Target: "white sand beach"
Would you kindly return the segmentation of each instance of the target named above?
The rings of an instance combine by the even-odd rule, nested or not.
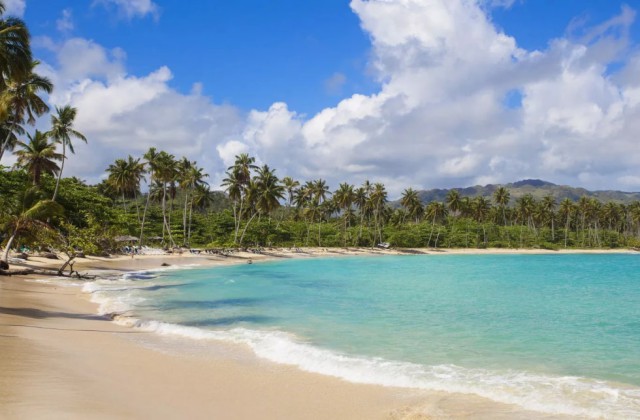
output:
[[[118,325],[107,318],[96,315],[97,308],[78,287],[62,287],[58,284],[34,281],[43,276],[0,276],[0,418],[13,419],[159,418],[290,419],[461,418],[535,418],[536,414],[473,396],[355,384],[331,377],[303,372],[291,367],[274,364],[255,357],[246,347],[215,343],[214,351],[185,353],[165,350],[147,344],[162,339],[154,334]],[[159,267],[164,263],[174,265],[199,264],[224,264],[289,257],[307,257],[341,255],[370,255],[410,253],[526,253],[554,251],[506,250],[411,250],[407,251],[389,250],[304,248],[297,250],[265,250],[263,254],[237,253],[233,257],[207,256],[193,254],[79,259],[74,269],[95,274],[116,271],[121,272]],[[32,267],[52,266],[50,260],[31,258],[25,263]]]

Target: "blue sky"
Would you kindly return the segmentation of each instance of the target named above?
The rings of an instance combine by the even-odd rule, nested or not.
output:
[[[278,173],[304,179],[324,177],[330,182],[380,180],[395,192],[409,186],[420,188],[460,186],[537,177],[554,182],[597,188],[640,189],[640,177],[635,171],[636,103],[639,26],[635,15],[637,2],[586,0],[297,0],[180,1],[176,0],[6,0],[9,11],[23,15],[33,35],[36,55],[43,61],[42,71],[57,83],[51,104],[70,103],[79,109],[79,125],[88,132],[94,155],[97,149],[100,160],[86,150],[75,164],[70,160],[70,171],[92,182],[102,177],[109,159],[139,153],[152,144],[198,160],[216,180],[235,153],[246,151],[278,169]],[[609,143],[606,151],[595,156],[593,149]]]

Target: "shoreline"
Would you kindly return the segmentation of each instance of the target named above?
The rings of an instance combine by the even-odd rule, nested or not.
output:
[[[208,345],[206,351],[187,354],[160,350],[148,343],[162,339],[158,335],[119,325],[106,317],[97,315],[97,306],[77,287],[62,287],[54,283],[33,282],[49,276],[1,276],[0,284],[0,369],[6,373],[0,380],[0,389],[10,391],[0,393],[0,418],[48,418],[58,416],[68,418],[174,418],[187,416],[194,418],[390,418],[395,419],[444,418],[462,416],[473,418],[529,418],[543,414],[527,412],[517,407],[470,395],[356,384],[320,374],[304,372],[293,367],[265,361],[241,346],[215,342]],[[74,269],[101,275],[159,268],[164,262],[176,266],[233,264],[289,258],[322,257],[348,255],[397,255],[419,253],[411,251],[355,249],[304,248],[299,252],[266,252],[262,254],[240,253],[231,257],[192,254],[80,259]],[[474,249],[451,252],[419,250],[423,254],[532,254],[585,253],[538,250],[498,252]],[[42,267],[52,262],[35,259],[29,264]],[[587,253],[634,253],[631,249]],[[566,418],[545,414],[544,418]],[[169,406],[162,401],[172,401]]]

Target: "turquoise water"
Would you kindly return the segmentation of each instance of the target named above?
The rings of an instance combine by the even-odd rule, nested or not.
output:
[[[139,327],[199,340],[224,340],[248,344],[260,357],[357,382],[471,393],[541,412],[617,418],[640,417],[640,255],[577,255],[432,255],[301,259],[200,269],[139,273],[115,281],[94,283],[90,289],[106,311],[129,311]]]

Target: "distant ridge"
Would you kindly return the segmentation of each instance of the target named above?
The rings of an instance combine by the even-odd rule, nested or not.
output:
[[[512,202],[526,194],[531,194],[534,198],[538,200],[547,195],[552,195],[559,202],[564,199],[568,198],[573,201],[579,200],[581,196],[586,196],[590,198],[595,198],[603,202],[614,201],[612,202],[627,204],[633,201],[640,200],[640,192],[627,192],[611,190],[591,191],[587,189],[555,184],[550,182],[538,179],[526,179],[515,182],[506,184],[490,184],[483,186],[476,186],[460,188],[423,190],[418,191],[418,196],[423,203],[435,201],[444,202],[449,191],[452,189],[458,190],[462,197],[470,197],[483,196],[491,199],[495,190],[502,186],[508,189],[511,195]],[[399,205],[399,201],[392,203],[392,205]]]

